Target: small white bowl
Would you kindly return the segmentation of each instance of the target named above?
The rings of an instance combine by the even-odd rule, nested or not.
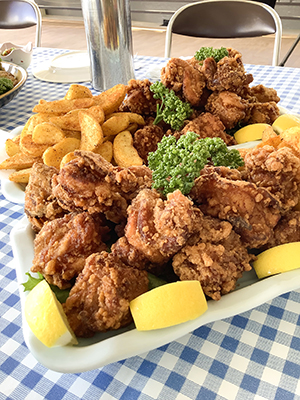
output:
[[[31,62],[32,58],[33,45],[30,41],[26,46],[18,45],[14,44],[10,42],[6,42],[0,45],[0,58],[4,61],[16,64],[26,69],[28,68]],[[5,56],[1,54],[6,50],[10,50],[8,49],[13,49],[9,54]]]

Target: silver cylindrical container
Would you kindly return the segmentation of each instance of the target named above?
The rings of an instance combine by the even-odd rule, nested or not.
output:
[[[101,91],[108,89],[119,83],[127,84],[134,76],[131,22],[131,18],[129,0],[81,0],[88,49],[90,60],[92,85],[96,90]]]

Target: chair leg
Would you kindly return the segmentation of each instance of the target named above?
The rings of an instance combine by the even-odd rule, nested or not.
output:
[[[284,66],[286,62],[299,42],[300,40],[300,33],[296,39],[293,44],[288,51],[281,62],[280,62],[279,66]]]

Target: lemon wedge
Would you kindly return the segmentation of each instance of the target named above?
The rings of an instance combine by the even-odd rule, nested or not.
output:
[[[270,125],[263,123],[255,123],[257,124],[252,124],[245,126],[237,131],[234,135],[234,137],[238,144],[244,143],[246,142],[258,140],[262,139],[262,135],[264,130],[268,127],[270,126]]]
[[[273,122],[272,127],[277,134],[281,134],[284,131],[290,128],[296,127],[300,127],[300,119],[294,115],[290,114],[282,114]]]
[[[139,296],[130,302],[130,308],[137,330],[143,331],[148,330],[159,329],[175,325],[197,318],[207,310],[207,302],[199,281],[182,281],[166,284],[155,288]]]
[[[46,280],[43,280],[34,287],[26,298],[24,310],[25,312],[25,318],[30,328],[34,334],[42,343],[48,347],[62,346],[69,344],[77,344],[77,340],[69,325],[65,314],[62,307]]]
[[[273,247],[259,254],[253,264],[256,273],[259,279],[272,275],[289,271],[300,268],[300,242],[292,242]]]

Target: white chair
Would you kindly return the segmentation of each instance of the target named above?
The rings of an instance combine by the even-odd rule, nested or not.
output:
[[[214,38],[218,39],[259,37],[274,34],[274,45],[272,63],[273,67],[279,65],[282,31],[282,25],[281,20],[278,14],[273,8],[266,4],[255,1],[241,0],[205,0],[188,4],[183,6],[176,11],[171,18],[167,26],[165,48],[165,57],[170,57],[172,41],[172,33],[193,37]]]
[[[37,4],[32,0],[0,0],[0,29],[21,29],[36,26],[35,44],[36,48],[41,46],[42,17],[40,10]]]

